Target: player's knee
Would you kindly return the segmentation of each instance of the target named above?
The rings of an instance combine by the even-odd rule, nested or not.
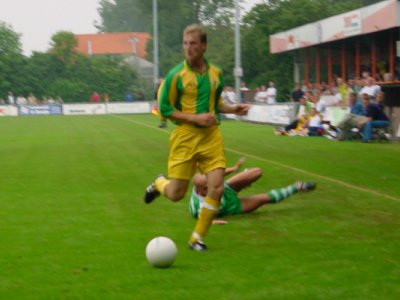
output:
[[[177,190],[173,190],[168,196],[169,199],[175,202],[178,201],[182,200],[184,198],[186,191],[181,189],[175,189]]]
[[[262,169],[257,167],[255,168],[251,168],[249,171],[251,175],[251,177],[255,179],[260,179],[258,178],[262,177],[263,173]]]
[[[221,184],[217,184],[213,185],[210,187],[208,187],[208,196],[209,194],[212,198],[219,199],[220,199],[222,195],[224,190],[224,186],[223,183]]]

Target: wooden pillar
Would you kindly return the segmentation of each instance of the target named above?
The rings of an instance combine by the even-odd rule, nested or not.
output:
[[[310,49],[306,48],[304,53],[305,55],[304,59],[305,65],[305,75],[304,73],[306,83],[308,84],[309,82],[309,50]]]
[[[318,47],[316,50],[316,83],[319,85],[321,81],[320,74],[320,50]]]
[[[333,82],[332,69],[332,49],[330,48],[328,48],[327,58],[328,74],[328,82],[329,86],[332,86]]]
[[[394,50],[395,44],[394,37],[394,33],[392,30],[390,33],[389,42],[389,46],[388,44],[389,50],[389,73],[391,73],[393,77],[394,76],[395,68],[395,55]]]
[[[376,78],[376,66],[377,62],[376,51],[376,44],[375,37],[373,34],[371,37],[371,76],[374,78]]]
[[[342,42],[341,49],[341,78],[344,80],[342,81],[346,81],[346,59],[345,46],[344,42]]]
[[[355,63],[356,75],[357,77],[361,77],[361,65],[360,48],[360,39],[358,36],[356,43]]]

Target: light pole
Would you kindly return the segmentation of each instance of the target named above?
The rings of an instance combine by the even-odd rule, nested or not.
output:
[[[240,38],[240,11],[239,0],[235,0],[235,66],[234,70],[235,82],[236,98],[238,103],[242,103],[240,86],[241,78],[243,75],[243,70],[241,66],[241,59]]]
[[[158,51],[158,15],[157,0],[153,0],[153,60],[154,68],[153,73],[154,87],[156,87],[158,83],[159,77],[159,72]]]
[[[129,39],[129,40],[132,44],[132,52],[134,56],[138,56],[137,49],[137,42],[139,42],[138,38],[135,38],[137,37],[133,35],[132,38]]]

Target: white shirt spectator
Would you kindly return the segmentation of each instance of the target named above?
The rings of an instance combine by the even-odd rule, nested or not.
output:
[[[232,104],[236,104],[236,93],[233,91],[228,91],[226,92],[226,96],[225,100],[226,99],[228,103]]]
[[[8,99],[8,104],[10,105],[14,105],[15,103],[14,95],[10,92],[8,94],[7,101]]]
[[[323,98],[324,97],[320,97],[319,101],[315,104],[315,107],[317,111],[321,114],[325,114],[326,110],[327,104]]]
[[[275,104],[276,102],[276,97],[277,91],[275,87],[269,87],[266,92],[267,94],[267,98],[266,100],[268,104]]]
[[[359,95],[361,96],[363,94],[367,94],[372,97],[376,97],[373,95],[376,95],[376,88],[373,86],[365,86],[360,90]]]
[[[310,119],[308,126],[311,127],[317,127],[321,126],[321,123],[322,121],[319,115],[318,114],[314,116]]]
[[[27,99],[23,96],[18,96],[16,102],[16,104],[20,105],[24,105],[28,104]]]
[[[266,86],[264,85],[262,85],[260,89],[256,94],[254,98],[255,101],[265,103],[267,100],[268,95],[267,93]]]

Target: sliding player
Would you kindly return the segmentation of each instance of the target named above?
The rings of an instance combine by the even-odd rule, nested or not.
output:
[[[221,206],[219,211],[217,217],[240,214],[249,213],[254,211],[265,204],[273,204],[281,201],[299,192],[315,190],[316,186],[315,182],[308,182],[298,181],[293,184],[283,188],[274,189],[266,193],[247,196],[239,196],[239,192],[261,178],[263,171],[259,168],[251,168],[243,171],[226,180],[224,186],[224,190],[221,201]],[[193,217],[197,218],[204,204],[204,199],[207,192],[206,177],[202,174],[196,174],[193,179],[193,188],[190,200],[189,209]],[[225,176],[239,170],[244,161],[243,157],[234,167],[226,169]],[[217,220],[213,221],[218,224],[225,223],[225,221]]]

